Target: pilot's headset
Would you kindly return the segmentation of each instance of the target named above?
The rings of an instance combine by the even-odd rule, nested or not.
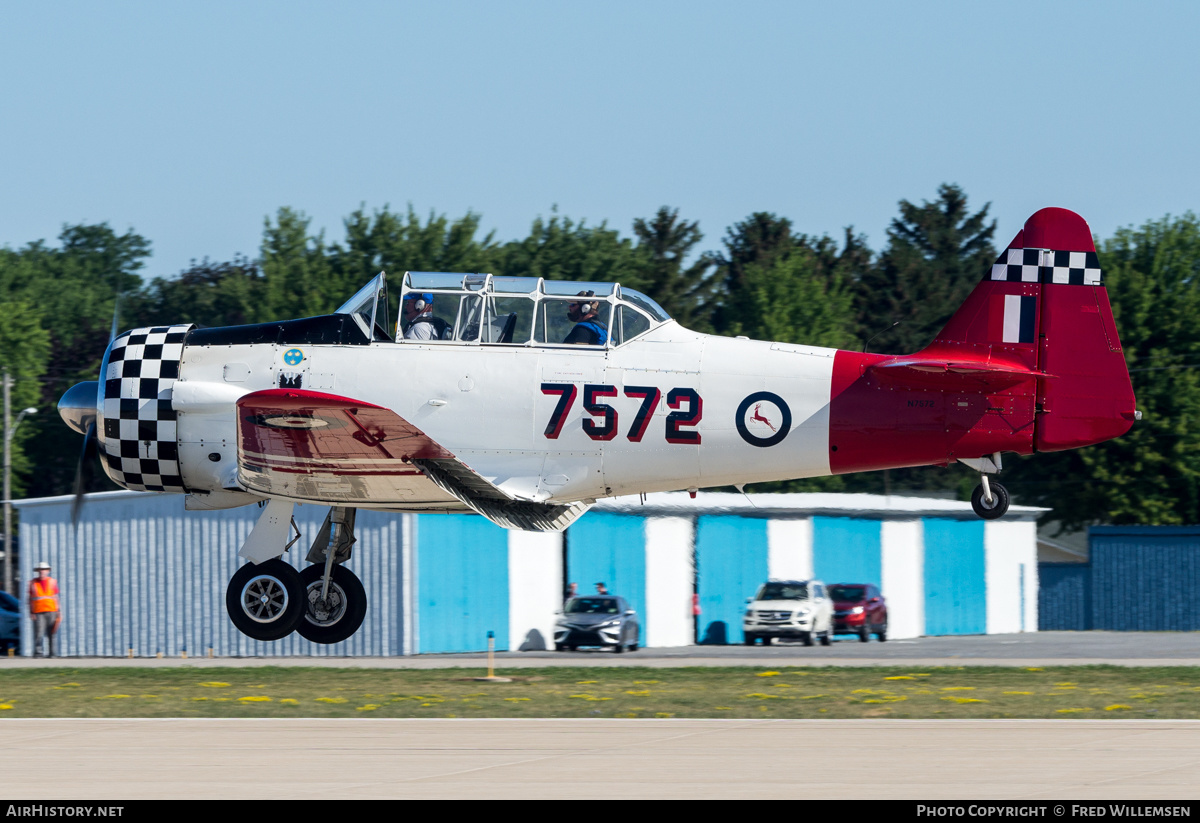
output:
[[[590,314],[598,309],[598,302],[594,301],[580,301],[578,305],[581,315],[586,315]],[[592,290],[580,291],[576,296],[583,297],[594,297],[596,293]]]
[[[432,293],[416,293],[410,292],[403,297],[403,302],[411,302],[414,309],[419,315],[432,305],[433,299]],[[396,338],[401,336],[401,318],[397,318]],[[404,312],[401,312],[402,317]]]

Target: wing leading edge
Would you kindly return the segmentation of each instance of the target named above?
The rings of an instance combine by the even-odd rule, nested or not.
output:
[[[266,496],[337,505],[437,512],[472,510],[503,527],[535,531],[563,530],[589,508],[588,504],[553,505],[518,499],[495,486],[414,425],[387,408],[341,396],[300,389],[270,389],[247,394],[238,400],[238,481],[248,491]]]

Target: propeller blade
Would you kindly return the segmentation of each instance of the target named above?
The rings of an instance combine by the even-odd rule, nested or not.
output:
[[[94,465],[98,452],[99,441],[96,432],[96,426],[94,422],[88,426],[83,447],[77,467],[74,484],[74,497],[71,510],[71,519],[73,526],[77,526],[86,490],[91,484],[94,473]]]
[[[119,300],[120,295],[118,294],[114,299],[114,309],[112,323],[110,333],[109,343],[110,345],[117,336],[118,330]]]

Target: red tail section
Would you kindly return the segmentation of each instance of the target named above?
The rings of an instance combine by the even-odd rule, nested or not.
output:
[[[1135,401],[1090,231],[1082,217],[1066,209],[1045,208],[1032,216],[935,340],[917,355],[897,357],[839,352],[835,362],[830,431],[830,463],[834,473],[903,466],[939,464],[1006,451],[1054,451],[1099,443],[1127,432],[1134,418]],[[889,430],[902,437],[880,437]]]

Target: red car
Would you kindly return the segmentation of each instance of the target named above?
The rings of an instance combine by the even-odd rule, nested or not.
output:
[[[869,584],[845,583],[828,585],[827,589],[833,604],[834,634],[857,634],[861,642],[868,642],[871,634],[875,634],[881,642],[886,641],[887,637],[888,619],[886,602],[876,585]]]

